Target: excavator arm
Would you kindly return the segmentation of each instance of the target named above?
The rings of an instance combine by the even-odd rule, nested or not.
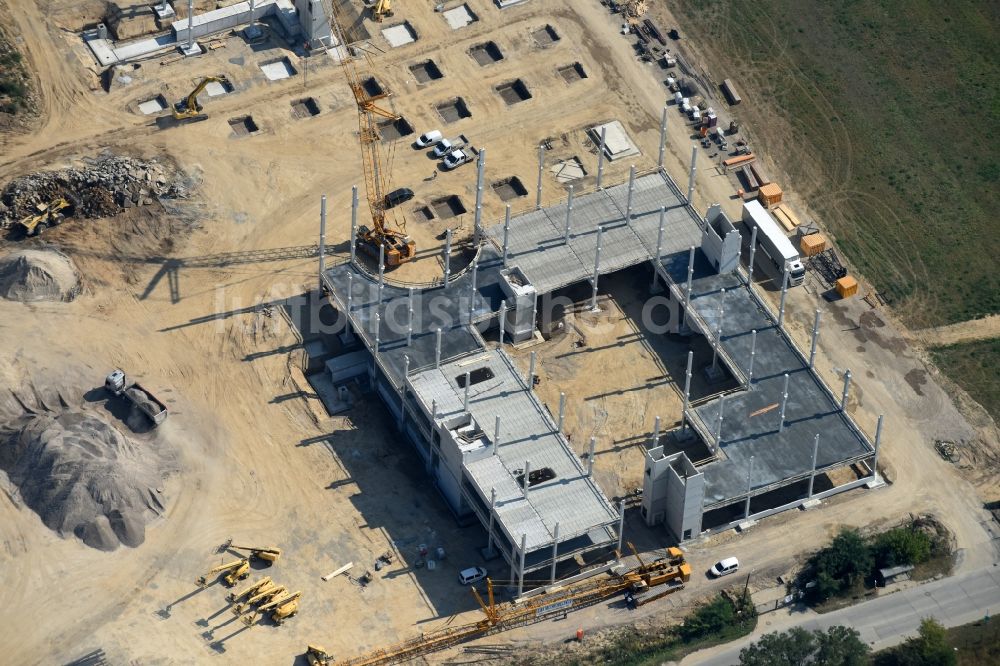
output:
[[[224,77],[218,76],[210,76],[202,79],[186,98],[174,104],[173,115],[176,120],[192,119],[198,117],[203,107],[198,102],[198,97],[205,89],[209,83],[215,82],[225,84],[229,81]]]

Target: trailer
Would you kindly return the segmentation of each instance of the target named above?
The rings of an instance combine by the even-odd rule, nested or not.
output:
[[[159,425],[166,419],[168,412],[166,405],[151,392],[136,382],[131,381],[122,370],[117,369],[106,376],[104,387],[112,396],[125,398],[150,419],[154,427]]]

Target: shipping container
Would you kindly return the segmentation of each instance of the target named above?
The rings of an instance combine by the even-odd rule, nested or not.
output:
[[[858,290],[858,283],[856,279],[849,275],[838,279],[835,283],[835,289],[841,298],[848,298],[857,294]]]
[[[736,105],[740,104],[742,100],[730,79],[725,79],[722,85],[722,89],[724,94],[731,105]]]

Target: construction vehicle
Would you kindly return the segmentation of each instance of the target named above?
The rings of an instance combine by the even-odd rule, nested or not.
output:
[[[75,212],[76,206],[72,200],[66,197],[59,197],[47,203],[40,203],[36,205],[36,213],[25,217],[19,221],[19,225],[27,236],[37,236],[49,227],[58,225],[68,216]]]
[[[207,119],[209,115],[201,113],[203,108],[198,101],[198,96],[202,93],[209,83],[217,82],[224,85],[228,85],[228,79],[221,76],[210,76],[202,79],[187,97],[175,103],[172,109],[172,120],[182,123],[199,122]]]
[[[359,139],[361,147],[367,198],[372,220],[372,228],[364,225],[358,227],[356,241],[357,248],[376,259],[383,253],[379,250],[384,247],[384,259],[386,267],[393,268],[414,259],[416,251],[415,243],[405,233],[405,228],[397,224],[398,229],[390,229],[387,224],[385,195],[389,190],[389,179],[381,155],[381,137],[377,118],[399,121],[400,116],[377,105],[377,101],[388,97],[388,93],[384,92],[374,95],[369,94],[364,85],[354,58],[350,54],[344,32],[335,16],[335,12],[331,12],[331,26],[346,52],[340,60],[357,105],[359,120]]]
[[[392,7],[392,0],[377,0],[374,5],[372,11],[373,18],[376,22],[380,23],[387,17],[391,18],[394,14]]]
[[[259,603],[266,603],[278,595],[285,593],[287,589],[285,586],[272,583],[259,589],[254,595],[250,597],[244,602],[237,605],[231,609],[234,615],[241,615],[246,609]]]
[[[234,545],[230,543],[226,547],[231,549],[249,552],[251,559],[258,559],[272,564],[279,559],[282,553],[281,549],[275,546],[261,547],[257,547]]]
[[[243,599],[252,596],[273,583],[270,577],[264,577],[238,592],[234,591],[227,595],[227,600],[231,602],[237,602]]]
[[[208,586],[210,577],[223,573],[226,573],[223,579],[230,588],[235,585],[237,581],[248,577],[250,571],[249,560],[245,559],[242,559],[220,565],[210,570],[204,575],[197,580],[197,585],[204,588]]]
[[[309,666],[329,666],[333,658],[323,647],[314,645],[308,645],[307,647],[306,656]]]
[[[117,369],[107,375],[104,384],[105,389],[114,396],[123,397],[131,403],[151,420],[154,427],[160,424],[167,418],[168,412],[166,405],[158,399],[148,390],[136,382],[130,381],[121,369]]]
[[[298,610],[298,601],[301,596],[301,591],[286,594],[270,601],[258,607],[253,613],[243,616],[240,620],[248,627],[253,625],[260,615],[273,611],[271,615],[272,621],[279,625],[285,620],[297,614]]]
[[[549,592],[500,604],[495,603],[493,581],[486,578],[486,602],[474,587],[472,592],[484,615],[480,620],[460,626],[447,626],[442,629],[424,633],[419,637],[376,650],[366,655],[337,662],[337,666],[373,666],[407,661],[468,640],[547,618],[551,615],[591,605],[625,591],[635,600],[636,605],[647,603],[680,589],[690,580],[691,567],[684,559],[682,551],[675,548],[668,549],[666,558],[660,558],[649,564],[644,563],[633,548],[640,565],[626,572],[610,568],[611,577],[591,580],[578,585],[554,589]],[[665,590],[647,597],[646,591],[664,585]]]

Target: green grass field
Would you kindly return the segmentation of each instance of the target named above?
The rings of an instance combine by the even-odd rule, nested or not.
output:
[[[672,7],[686,36],[710,54],[708,64],[715,79],[733,78],[745,101],[732,112],[749,125],[755,149],[770,155],[792,179],[787,185],[798,192],[836,238],[839,248],[892,304],[908,324],[916,328],[968,320],[1000,311],[1000,271],[995,270],[1000,256],[1000,141],[1000,3],[958,0],[943,4],[929,0],[681,0]]]
[[[934,362],[944,373],[978,401],[990,414],[994,419],[1000,422],[1000,360],[1000,339],[966,343],[930,349]]]

